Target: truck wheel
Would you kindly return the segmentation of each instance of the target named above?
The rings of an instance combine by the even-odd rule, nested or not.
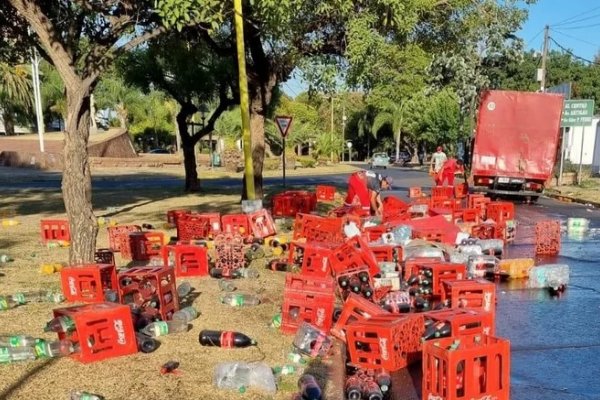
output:
[[[528,196],[526,199],[527,203],[532,205],[537,203],[539,198],[539,196]]]

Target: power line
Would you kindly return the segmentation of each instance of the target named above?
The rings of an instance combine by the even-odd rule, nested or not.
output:
[[[600,17],[600,13],[598,13],[587,17],[572,21],[562,24],[556,25],[553,26],[558,26],[571,25],[586,21]]]
[[[581,26],[571,27],[564,27],[560,29],[569,30],[575,30],[588,28],[600,26],[600,23],[596,23],[594,24]]]
[[[552,31],[559,34],[574,40],[593,46],[597,48],[600,48],[600,44],[593,43],[579,38],[573,36],[565,33],[561,31],[555,30],[557,29],[552,29]]]
[[[600,65],[600,64],[590,60],[574,54],[572,51],[566,48],[557,42],[554,38],[550,37],[550,40],[555,44],[562,50],[574,58],[594,65]]]
[[[593,11],[600,9],[600,6],[599,6],[591,9],[578,14],[574,16],[568,18],[564,20],[560,21],[555,24],[553,24],[554,27],[558,26],[568,24],[568,22],[573,20],[584,15],[586,15]]]
[[[524,47],[526,48],[528,44],[529,44],[535,40],[544,30],[544,28],[542,28],[542,29],[530,39],[527,41],[525,43]]]

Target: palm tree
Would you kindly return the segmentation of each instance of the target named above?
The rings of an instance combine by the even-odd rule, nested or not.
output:
[[[375,138],[379,130],[383,127],[387,125],[391,126],[393,132],[394,132],[396,148],[396,160],[399,160],[400,147],[402,136],[402,131],[404,120],[404,108],[406,101],[402,102],[399,106],[397,103],[389,101],[385,105],[382,110],[375,116],[372,127],[372,132]]]
[[[2,113],[2,117],[5,127],[5,133],[8,135],[14,135],[15,124],[17,120],[23,120],[25,116],[29,115],[32,107],[32,87],[29,72],[26,66],[20,65],[13,66],[6,63],[0,62],[0,109]]]

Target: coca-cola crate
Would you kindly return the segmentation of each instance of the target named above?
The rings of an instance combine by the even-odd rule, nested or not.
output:
[[[404,280],[408,280],[410,276],[414,274],[418,265],[428,265],[434,263],[440,263],[440,258],[432,257],[416,257],[412,258],[404,260],[403,274]]]
[[[461,182],[463,183],[455,184],[454,187],[454,197],[458,199],[462,199],[467,197],[469,189],[468,187],[468,183],[466,182]]]
[[[50,241],[63,241],[70,242],[71,239],[70,234],[70,228],[68,220],[49,219],[43,219],[40,221],[41,233],[41,239],[44,244]]]
[[[98,303],[58,309],[53,310],[54,317],[68,316],[73,320],[75,329],[66,333],[62,332],[58,334],[60,340],[66,339],[79,344],[80,351],[75,353],[71,357],[83,363],[87,363],[125,355],[134,354],[138,351],[131,311],[128,306],[112,303]]]
[[[303,191],[288,191],[274,195],[272,199],[272,215],[279,217],[295,217],[297,213],[312,213],[316,208],[317,198],[314,192]]]
[[[134,232],[129,234],[129,237],[132,255],[132,259],[135,261],[148,261],[152,257],[161,255],[162,249],[165,241],[164,232],[154,232],[146,231],[144,232]]]
[[[451,328],[451,336],[455,337],[476,334],[495,335],[495,327],[494,314],[480,310],[472,309],[456,308],[458,309],[444,309],[435,311],[431,311],[424,313],[425,318],[431,319],[435,322],[446,322],[450,324]]]
[[[383,220],[399,219],[404,218],[409,219],[409,206],[408,204],[393,196],[388,196],[383,199],[382,203],[383,207]]]
[[[116,265],[115,262],[114,253],[112,250],[108,249],[97,249],[95,253],[95,262],[98,264],[103,264]]]
[[[171,210],[167,211],[167,223],[174,226],[177,226],[177,222],[180,217],[185,215],[187,214],[191,214],[191,211],[186,209],[174,209],[176,210]]]
[[[432,187],[431,195],[432,199],[449,199],[453,198],[454,194],[454,187],[438,186],[434,186],[436,187]]]
[[[164,246],[162,252],[164,265],[172,266],[175,270],[175,274],[177,277],[200,276],[207,276],[209,273],[209,268],[207,248],[203,246],[184,244],[177,244],[173,245],[168,245]]]
[[[535,230],[536,235],[535,252],[538,255],[554,255],[559,253],[561,245],[560,230],[560,221],[547,220],[537,222]]]
[[[290,245],[288,263],[291,265],[297,265],[300,269],[303,275],[322,277],[331,276],[331,270],[329,258],[331,257],[332,247],[322,243],[312,243],[314,242],[303,243],[294,241]]]
[[[331,328],[335,298],[334,283],[332,277],[323,277],[325,278],[287,273],[284,291],[284,300],[282,308],[282,322],[281,329],[283,333],[290,334],[294,334],[303,322],[307,322],[326,332]]]
[[[120,252],[123,245],[129,246],[129,239],[128,234],[134,232],[141,232],[142,228],[137,225],[118,225],[110,227],[107,228],[109,239],[109,248],[115,252]],[[130,249],[125,250],[130,254]]]
[[[379,268],[376,260],[367,243],[357,235],[354,238],[348,239],[340,246],[333,250],[331,259],[330,259],[332,270],[336,276],[342,274],[347,271],[365,266],[368,266],[369,274],[372,276],[379,273]]]
[[[370,243],[375,242],[381,238],[385,233],[389,232],[390,228],[386,224],[383,224],[364,228],[362,235],[365,240]]]
[[[369,247],[375,258],[379,262],[398,262],[403,259],[402,252],[402,247],[398,245],[393,245],[379,244],[377,245],[371,245]]]
[[[462,214],[461,218],[463,222],[467,222],[468,223],[472,222],[475,223],[479,223],[480,215],[479,209],[473,208],[462,209]]]
[[[494,283],[481,279],[475,280],[446,280],[442,282],[442,301],[449,301],[450,308],[465,308],[480,309],[484,311],[494,313],[496,301],[496,287]]]
[[[344,272],[335,274],[338,290],[342,299],[346,299],[350,293],[358,294],[372,301],[374,292],[375,291],[373,279],[366,265],[358,267],[344,270]],[[343,287],[341,283],[343,281],[347,282],[348,287]],[[368,277],[366,282],[361,280],[360,277]],[[359,291],[354,290],[355,286]],[[366,290],[370,291],[369,295],[366,291]]]
[[[491,199],[482,194],[469,194],[467,198],[467,208],[477,208],[480,212],[480,218],[486,219],[487,204],[491,202]]]
[[[158,317],[163,320],[170,320],[174,312],[179,311],[179,301],[176,286],[176,279],[174,269],[167,266],[159,267],[135,267],[118,274],[119,290],[119,295],[123,304],[133,304],[137,307],[141,308],[143,315],[153,318]]]
[[[217,255],[215,259],[215,268],[220,269],[224,277],[232,277],[235,271],[245,267],[246,263],[246,260],[244,252],[244,242],[241,236],[237,235],[227,235],[220,235],[215,238],[215,250]]]
[[[422,376],[422,399],[454,400],[483,399],[510,400],[510,341],[486,335],[471,335],[458,338],[446,338],[427,341],[423,344]]]
[[[410,187],[409,190],[409,198],[413,199],[414,198],[419,198],[423,196],[422,188],[420,187]]]
[[[266,209],[262,209],[252,213],[248,214],[248,220],[249,224],[250,232],[254,237],[259,238],[264,238],[276,235],[276,230],[274,222],[270,213]]]
[[[380,307],[361,296],[351,293],[346,299],[343,306],[342,311],[338,319],[335,323],[331,330],[331,334],[346,343],[346,335],[345,330],[349,324],[358,321],[363,321],[378,316],[390,316],[392,314],[384,310]]]
[[[443,242],[444,236],[444,231],[442,228],[424,227],[420,227],[412,229],[412,239],[420,239],[432,242],[436,242],[440,243]]]
[[[334,186],[324,185],[317,185],[316,188],[316,194],[317,200],[324,201],[333,201],[335,197],[336,189]]]
[[[118,287],[116,269],[114,264],[84,264],[82,265],[75,265],[66,267],[61,270],[61,281],[63,294],[66,300],[72,302],[80,302],[99,303],[105,301],[105,290],[109,290],[118,291]]]
[[[226,215],[221,215],[221,221],[223,232],[230,234],[248,235],[250,231],[248,219],[248,215],[244,214],[230,214]]]
[[[502,201],[492,201],[487,204],[486,208],[487,212],[485,218],[494,220],[496,223],[501,224],[508,220],[514,220],[515,214],[514,204],[510,202]]]
[[[357,367],[369,369],[377,369],[382,368],[391,372],[397,371],[419,360],[421,355],[421,338],[424,332],[424,318],[422,314],[408,314],[401,316],[383,317],[377,316],[367,320],[351,322],[346,328],[346,341],[349,354],[350,364]]]
[[[176,219],[177,235],[178,240],[183,241],[187,241],[205,239],[210,237],[212,231],[210,218],[199,214],[183,214]],[[220,228],[220,221],[219,223],[218,222]]]
[[[340,243],[344,241],[343,230],[343,218],[325,218],[308,214],[297,214],[294,226],[294,239],[305,238],[307,242],[313,241],[315,242]]]
[[[483,240],[499,238],[501,237],[501,229],[498,229],[498,225],[495,223],[486,223],[488,222],[476,225],[471,228],[471,236]]]
[[[434,262],[422,264],[414,264],[412,267],[412,271],[410,271],[410,275],[421,275],[426,277],[431,280],[432,295],[437,296],[442,296],[443,292],[443,288],[442,283],[445,281],[450,281],[466,279],[466,264],[446,263],[447,262],[442,263],[438,262]],[[430,270],[430,274],[426,272]]]

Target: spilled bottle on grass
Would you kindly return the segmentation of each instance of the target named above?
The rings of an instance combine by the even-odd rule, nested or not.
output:
[[[199,335],[199,341],[202,346],[212,346],[226,348],[242,348],[256,345],[258,343],[243,333],[229,331],[202,330]]]

